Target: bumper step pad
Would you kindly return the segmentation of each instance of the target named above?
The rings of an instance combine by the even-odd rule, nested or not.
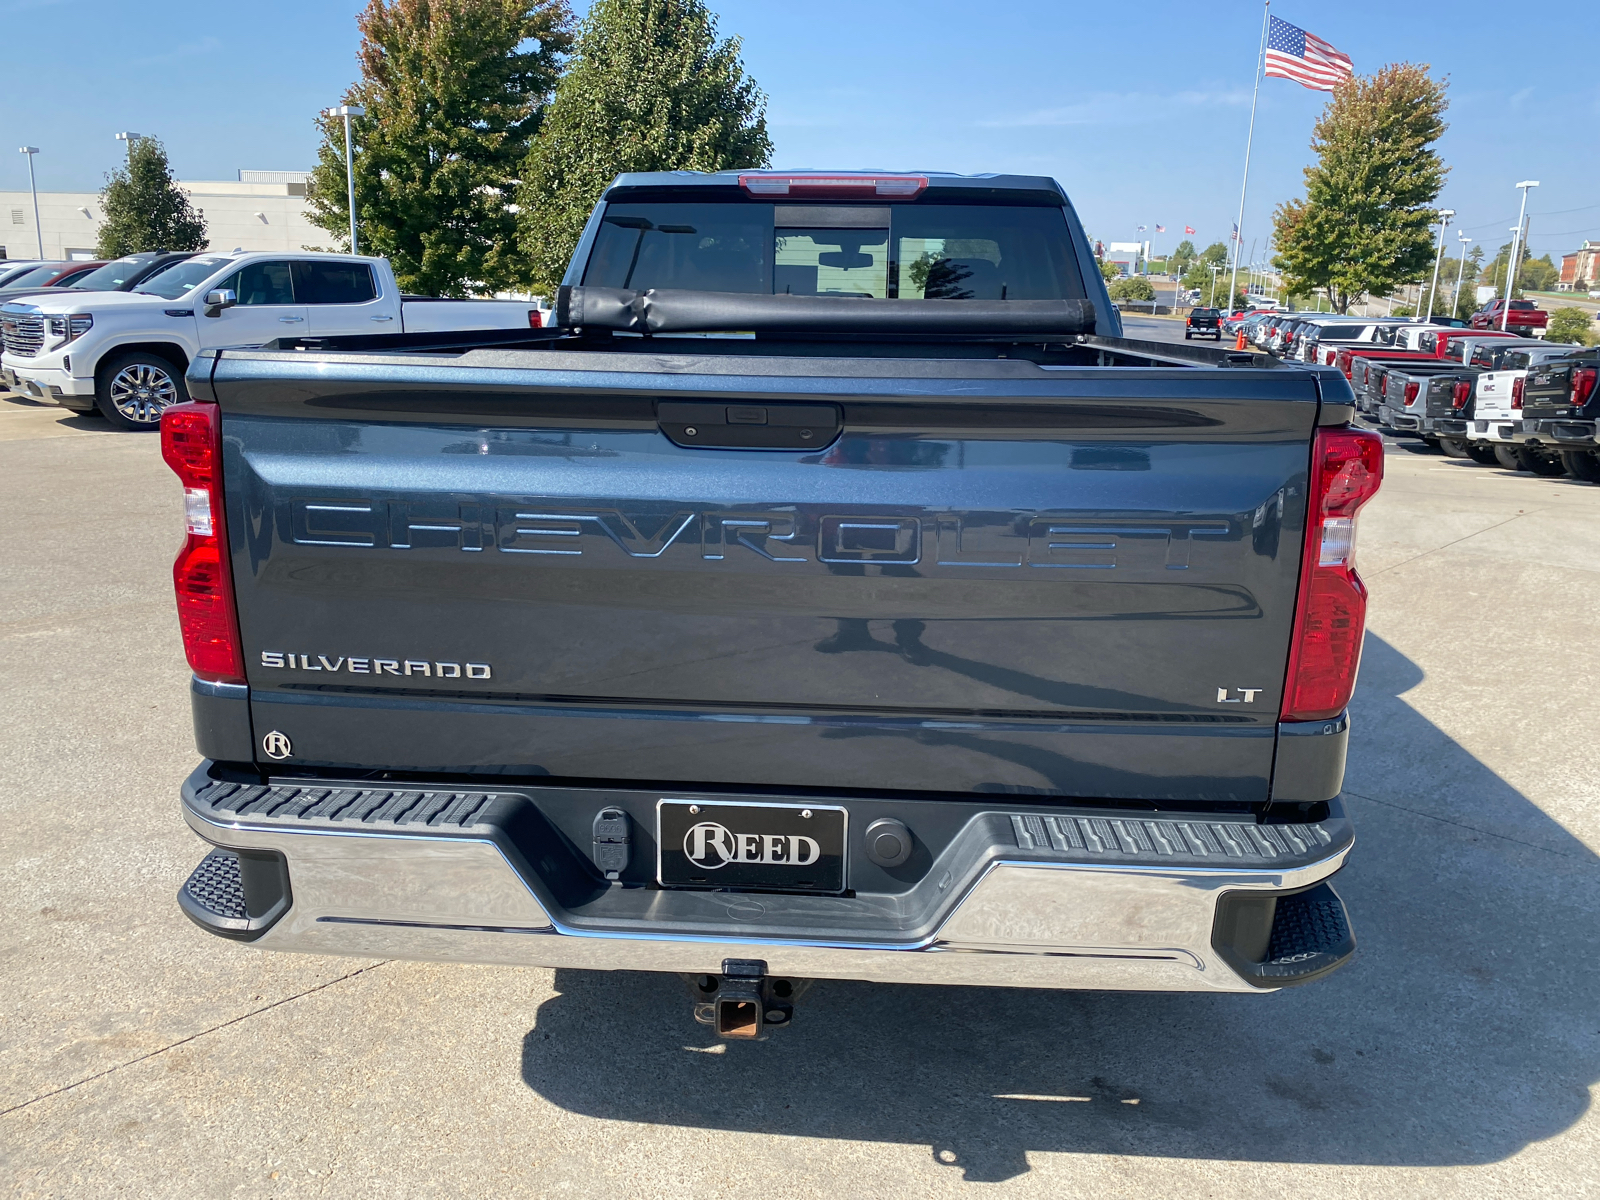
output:
[[[1299,982],[1304,978],[1322,974],[1341,964],[1353,954],[1355,945],[1343,903],[1331,887],[1324,883],[1310,890],[1280,898],[1277,903],[1269,949],[1261,968],[1261,979],[1273,983]]]
[[[217,780],[198,790],[194,798],[202,809],[218,818],[246,817],[297,824],[358,824],[388,829],[423,826],[442,832],[458,833],[481,824],[491,803],[501,798],[496,793],[274,785],[244,784]]]
[[[262,935],[291,906],[287,868],[283,856],[273,851],[214,849],[204,857],[178,892],[179,906],[188,917],[206,931],[236,940],[250,941]]]
[[[182,896],[192,905],[216,921],[246,921],[248,916],[240,875],[239,859],[234,852],[217,849],[210,852],[193,871],[183,887]]]
[[[1326,880],[1311,887],[1287,894],[1228,892],[1219,899],[1213,933],[1212,946],[1236,972],[1254,987],[1276,988],[1310,982],[1345,964],[1354,954],[1356,945],[1343,902]]]
[[[1334,843],[1329,830],[1318,824],[1263,825],[1240,822],[1063,816],[1015,815],[1010,817],[1019,848],[1051,850],[1077,858],[1158,861],[1164,858],[1218,867],[1279,865],[1320,856]]]

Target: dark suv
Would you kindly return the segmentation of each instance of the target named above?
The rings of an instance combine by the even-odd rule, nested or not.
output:
[[[1219,311],[1213,308],[1195,308],[1189,313],[1186,324],[1185,335],[1187,341],[1197,334],[1208,335],[1220,341],[1221,335],[1221,320]]]

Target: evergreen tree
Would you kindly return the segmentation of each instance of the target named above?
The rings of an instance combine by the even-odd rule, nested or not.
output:
[[[1430,78],[1425,67],[1404,63],[1387,66],[1371,77],[1355,77],[1339,87],[1317,123],[1312,144],[1318,161],[1305,169],[1306,199],[1283,202],[1276,210],[1274,240],[1279,251],[1273,262],[1285,273],[1288,288],[1297,293],[1324,286],[1336,311],[1343,313],[1364,295],[1385,296],[1400,284],[1431,271],[1435,247],[1428,227],[1439,215],[1433,208],[1448,169],[1432,146],[1446,127],[1442,118],[1447,106],[1443,85]]]
[[[457,296],[518,287],[528,274],[517,247],[514,197],[520,169],[571,40],[567,0],[371,0],[357,22],[363,37],[358,54],[361,79],[347,91],[345,102],[367,110],[352,122],[359,249],[389,258],[403,290]],[[308,192],[311,221],[346,242],[349,225],[343,118],[318,117],[324,138]]]
[[[107,183],[101,194],[102,223],[99,231],[96,252],[102,258],[117,258],[132,253],[155,250],[202,250],[209,244],[205,221],[191,206],[187,196],[174,182],[167,155],[161,142],[153,137],[143,137],[130,141],[126,165],[107,176]]]
[[[523,244],[536,285],[549,289],[560,281],[589,214],[605,187],[620,172],[676,170],[713,171],[766,166],[772,153],[765,122],[766,97],[742,69],[739,38],[718,41],[715,19],[701,0],[597,0],[579,30],[575,60],[560,83],[545,122],[528,155],[520,197]]]

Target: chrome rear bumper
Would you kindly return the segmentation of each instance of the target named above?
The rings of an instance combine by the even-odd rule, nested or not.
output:
[[[724,960],[760,958],[772,976],[859,979],[879,982],[1133,990],[1255,991],[1318,976],[1350,957],[1348,948],[1305,969],[1305,945],[1275,974],[1241,961],[1237,947],[1219,941],[1223,925],[1259,923],[1262,899],[1313,889],[1342,866],[1353,841],[1338,806],[1322,823],[1270,826],[1136,814],[1094,818],[975,811],[973,821],[1016,834],[1011,848],[988,841],[965,868],[954,841],[928,872],[929,919],[921,924],[828,930],[823,898],[742,893],[630,890],[642,909],[608,921],[563,910],[541,878],[561,852],[509,841],[491,824],[405,826],[379,819],[321,820],[232,811],[205,800],[210,782],[198,771],[184,787],[183,814],[196,833],[217,847],[285,861],[292,898],[255,944],[263,948],[329,954],[606,970],[617,969],[715,974]],[[872,908],[875,897],[825,897],[837,909]],[[1107,842],[1073,848],[1078,833],[1104,827]],[[781,933],[763,926],[772,920],[789,923]],[[1264,919],[1277,939],[1270,901]],[[538,789],[513,788],[520,801]],[[1320,888],[1324,911],[1333,892]],[[264,802],[233,800],[241,809]]]

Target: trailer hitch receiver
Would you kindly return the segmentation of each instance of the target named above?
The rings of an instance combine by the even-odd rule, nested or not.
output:
[[[694,1000],[693,1012],[696,1020],[713,1028],[719,1037],[736,1040],[760,1040],[771,1030],[787,1026],[792,1021],[794,1002],[811,982],[769,977],[765,960],[723,960],[721,975],[691,975],[688,980]]]

